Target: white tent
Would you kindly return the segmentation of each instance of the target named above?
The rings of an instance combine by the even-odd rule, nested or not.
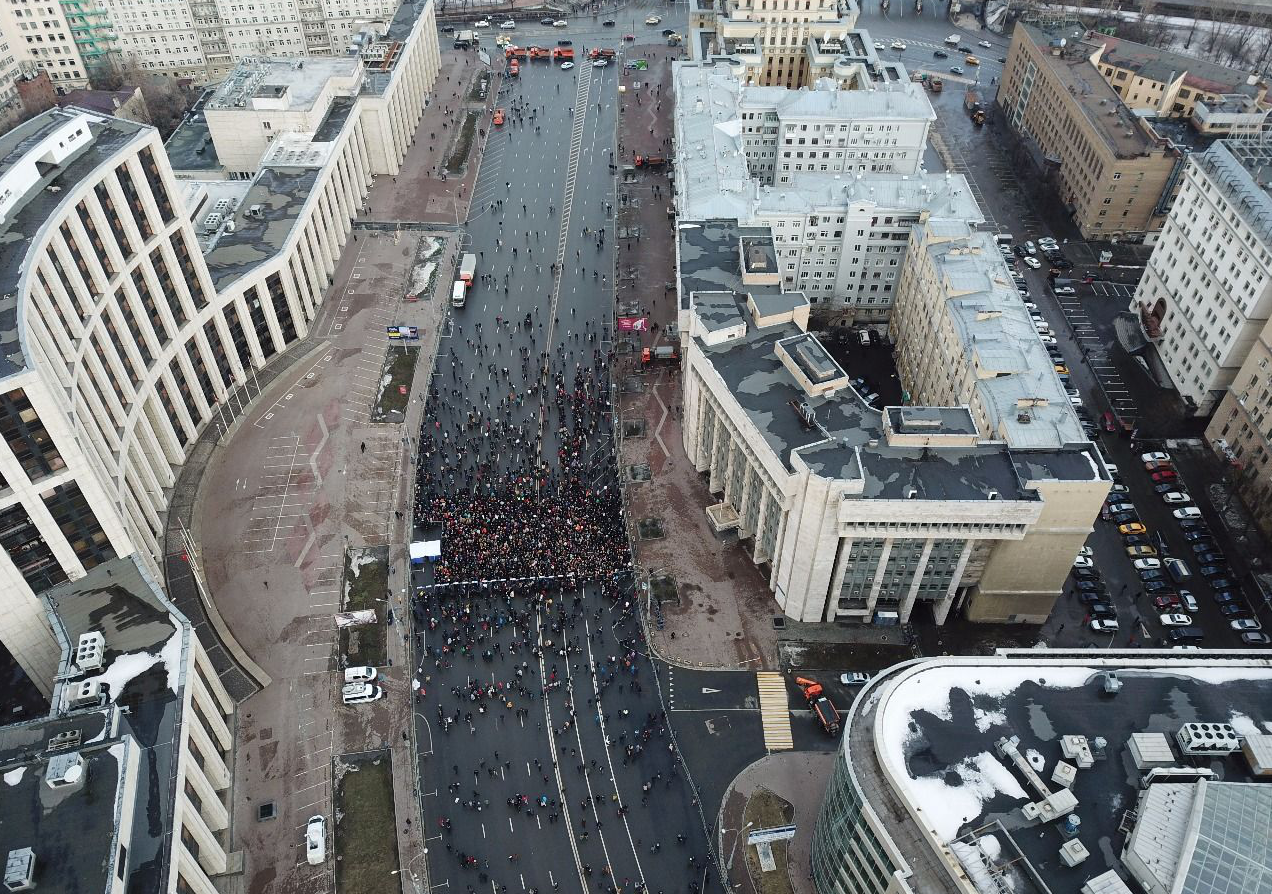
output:
[[[409,547],[409,552],[411,564],[418,566],[423,564],[426,559],[436,560],[441,554],[441,540],[436,540],[412,542]]]

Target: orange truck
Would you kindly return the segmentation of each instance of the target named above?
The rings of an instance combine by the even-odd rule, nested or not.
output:
[[[595,60],[600,58],[611,59],[616,56],[616,50],[609,48],[593,48],[588,54],[590,59]]]
[[[824,693],[823,687],[816,681],[808,678],[796,677],[795,682],[800,688],[810,708],[827,734],[832,735],[838,735],[840,728],[840,718],[838,712]]]
[[[546,48],[535,46],[531,46],[528,50],[529,60],[538,60],[549,61],[552,55],[550,50]]]
[[[511,77],[519,77],[520,70],[519,67],[519,62],[515,59],[513,59],[508,62],[508,75]]]
[[[510,60],[515,59],[523,61],[527,60],[528,54],[527,49],[519,46],[510,46],[505,49],[505,57]]]
[[[557,47],[552,50],[552,58],[557,61],[573,61],[574,57],[574,52],[572,48],[566,47]]]

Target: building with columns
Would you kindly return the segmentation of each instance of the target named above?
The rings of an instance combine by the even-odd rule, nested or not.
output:
[[[211,877],[226,872],[233,701],[222,686],[190,624],[166,598],[137,555],[105,561],[75,581],[65,582],[42,594],[49,626],[60,650],[48,716],[0,728],[0,761],[6,784],[0,787],[0,824],[4,826],[7,870],[19,873],[7,890],[21,890],[24,879],[38,890],[149,891],[158,894],[216,894]]]
[[[678,323],[683,351],[683,436],[686,453],[720,501],[705,510],[717,531],[733,529],[749,544],[752,560],[766,569],[775,598],[786,616],[803,621],[908,622],[921,604],[939,624],[957,607],[973,620],[1041,623],[1048,615],[1065,579],[1052,573],[1054,563],[1069,567],[1099,510],[1111,481],[1095,446],[1058,428],[1056,438],[1015,446],[999,433],[983,431],[968,397],[937,405],[872,408],[808,326],[810,304],[804,293],[784,288],[773,231],[765,227],[744,227],[729,219],[678,221]],[[1055,562],[1041,554],[1057,550]]]
[[[398,170],[436,74],[436,33],[416,19],[404,35],[404,47],[389,70],[373,71],[362,61],[356,89],[333,95],[312,131],[278,134],[247,179],[233,179],[224,169],[203,171],[211,180],[178,180],[155,130],[144,125],[73,109],[52,109],[0,137],[0,371],[0,604],[6,615],[0,638],[45,695],[52,691],[59,650],[37,595],[116,557],[133,556],[157,578],[168,495],[188,450],[231,392],[287,347],[307,335],[374,175]]]

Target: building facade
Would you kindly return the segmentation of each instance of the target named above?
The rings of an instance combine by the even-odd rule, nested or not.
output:
[[[1021,138],[1043,176],[1050,178],[1085,239],[1138,238],[1161,228],[1183,167],[1184,153],[1157,133],[1148,119],[1132,111],[1089,59],[1100,47],[1088,41],[1081,26],[1069,25],[1046,29],[1022,22],[1015,28],[996,99],[1009,126]]]
[[[1272,145],[1262,141],[1223,141],[1190,158],[1179,196],[1167,220],[1131,304],[1178,391],[1195,415],[1211,414],[1233,381],[1272,314],[1272,195],[1267,180],[1272,171]]]
[[[334,101],[316,131],[275,141],[251,180],[239,181],[223,206],[208,205],[209,184],[178,182],[155,130],[123,120],[63,109],[48,111],[0,138],[0,213],[6,238],[0,251],[0,276],[11,299],[0,307],[0,425],[6,445],[0,449],[0,572],[7,618],[0,637],[42,691],[50,690],[58,653],[36,595],[115,556],[135,555],[157,576],[167,494],[192,443],[228,394],[277,354],[308,333],[373,175],[399,166],[437,69],[418,71],[423,59],[436,58],[436,31],[417,20],[411,32],[415,54],[403,53],[380,94],[347,96]],[[205,221],[216,206],[220,223],[208,234]],[[383,141],[384,121],[401,138]],[[193,226],[196,216],[204,224],[202,241]]]

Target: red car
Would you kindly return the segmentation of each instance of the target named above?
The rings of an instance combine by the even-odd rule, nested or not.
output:
[[[1154,606],[1160,611],[1171,612],[1180,607],[1181,602],[1178,596],[1174,595],[1163,595],[1154,599]]]
[[[1174,482],[1178,477],[1175,471],[1167,469],[1153,473],[1151,477],[1154,482]]]
[[[1117,425],[1115,417],[1111,411],[1105,411],[1102,416],[1102,426],[1106,432],[1112,433],[1117,431]]]
[[[635,41],[636,38],[634,34],[625,34],[622,39],[625,41]]]

